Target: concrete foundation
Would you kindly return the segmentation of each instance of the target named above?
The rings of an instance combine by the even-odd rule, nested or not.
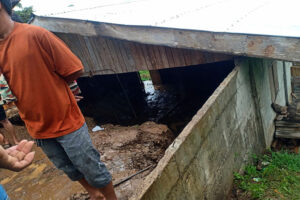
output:
[[[275,102],[279,104],[286,104],[291,86],[290,85],[290,63],[260,59],[254,59],[246,58],[235,60],[235,68],[219,86],[180,134],[170,146],[154,171],[148,176],[138,192],[133,199],[149,199],[153,200],[174,199],[203,199],[214,200],[225,199],[230,192],[233,181],[233,172],[241,172],[244,166],[250,159],[252,154],[261,153],[265,148],[270,146],[273,136],[274,130],[274,126],[273,122],[275,115],[270,106],[272,102],[271,93],[272,88],[275,95]],[[277,69],[269,73],[271,67]],[[271,79],[278,82],[274,85]]]

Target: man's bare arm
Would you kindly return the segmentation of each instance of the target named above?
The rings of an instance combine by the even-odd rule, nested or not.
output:
[[[69,85],[71,83],[78,78],[84,73],[84,72],[83,68],[82,70],[74,72],[74,73],[66,77],[64,77],[64,79]]]

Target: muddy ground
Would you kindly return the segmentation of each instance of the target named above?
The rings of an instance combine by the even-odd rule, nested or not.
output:
[[[166,125],[157,124],[153,122],[146,122],[141,125],[126,127],[108,124],[101,126],[105,129],[102,131],[92,132],[91,129],[96,126],[95,122],[90,118],[86,118],[92,140],[95,146],[101,154],[101,160],[105,163],[112,174],[114,184],[135,173],[150,166],[153,166],[149,169],[126,182],[116,187],[116,192],[119,199],[124,200],[133,195],[137,188],[143,181],[146,176],[150,173],[164,154],[166,148],[172,143],[174,136]],[[35,160],[31,166],[21,172],[17,173],[6,170],[0,170],[0,183],[4,186],[12,200],[38,200],[42,199],[53,200],[63,200],[67,199],[74,200],[90,199],[82,187],[78,183],[70,181],[61,171],[57,170],[44,154],[40,148],[34,147],[36,154]],[[19,139],[30,139],[24,126],[15,126],[17,133]],[[5,132],[2,128],[0,132]]]

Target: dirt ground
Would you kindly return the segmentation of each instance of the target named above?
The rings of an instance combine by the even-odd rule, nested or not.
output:
[[[164,154],[166,148],[172,143],[174,136],[167,126],[150,122],[146,122],[141,125],[126,127],[108,124],[101,126],[105,129],[102,131],[92,132],[91,129],[97,125],[94,122],[91,118],[86,118],[87,123],[92,140],[95,146],[101,154],[101,160],[105,163],[112,174],[114,185],[127,177],[136,173],[141,170],[151,166],[149,169],[116,187],[116,192],[119,199],[124,200],[130,198],[144,179],[155,167],[155,166]],[[36,154],[35,160],[31,166],[21,172],[17,173],[4,170],[0,170],[0,183],[4,186],[12,200],[18,199],[27,200],[37,200],[41,199],[54,200],[85,200],[89,198],[82,187],[78,183],[70,181],[61,171],[57,170],[44,154],[40,148],[34,147]],[[18,138],[26,139],[30,139],[24,126],[15,126]],[[1,128],[0,131],[6,133]]]

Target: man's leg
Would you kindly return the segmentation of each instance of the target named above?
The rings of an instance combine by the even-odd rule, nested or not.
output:
[[[102,193],[103,193],[107,200],[115,200],[117,199],[116,194],[114,190],[113,184],[112,181],[104,187],[103,188],[99,188]]]
[[[19,141],[17,139],[14,126],[12,125],[10,121],[6,118],[7,119],[2,120],[1,123],[6,130],[9,134],[10,135],[12,136],[13,140],[15,145],[19,143]]]
[[[84,175],[84,179],[79,181],[86,189],[90,194],[92,199],[98,200],[99,199],[113,200],[117,199],[112,185],[111,176],[104,164],[100,160],[100,155],[98,151],[94,148],[90,138],[86,124],[83,127],[76,131],[67,135],[57,138],[57,140],[61,145],[74,165],[76,169]],[[97,192],[101,192],[105,198],[98,194],[101,194]]]
[[[113,186],[112,182],[111,182],[104,187],[102,188],[96,188],[92,186],[84,179],[83,179],[78,182],[87,190],[89,194],[94,193],[96,193],[92,196],[96,197],[95,200],[101,199],[112,200],[117,199],[116,196]],[[100,194],[99,192],[100,190]]]
[[[105,197],[98,188],[91,186],[85,179],[81,179],[80,181],[79,179],[79,182],[86,190],[89,194],[91,199],[92,200],[103,200],[107,199]]]
[[[57,142],[55,138],[51,139],[46,139],[36,140],[37,146],[42,148],[43,152],[46,154],[49,159],[56,167],[57,168],[61,170],[73,181],[79,181],[83,179],[84,177],[73,165],[66,153],[59,143]]]
[[[41,147],[43,151],[51,161],[56,167],[57,168],[61,170],[73,181],[79,181],[80,184],[87,190],[90,195],[92,200],[104,199],[102,194],[98,189],[88,185],[88,184],[85,180],[83,174],[80,173],[73,165],[73,164],[66,153],[63,148],[56,140],[56,138],[52,138],[54,139],[46,139],[36,140],[37,144],[37,146]]]

